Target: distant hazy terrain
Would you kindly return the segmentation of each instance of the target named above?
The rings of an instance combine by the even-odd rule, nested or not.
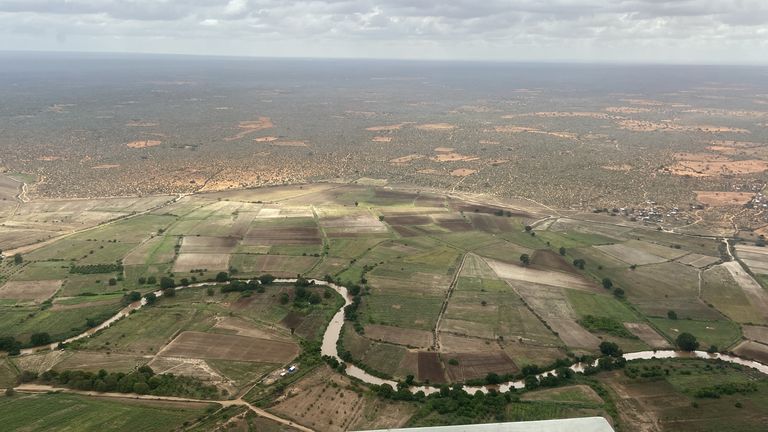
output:
[[[768,78],[765,68],[738,67],[538,64],[324,60],[285,60],[156,56],[38,55],[0,53],[0,169],[28,176],[30,197],[82,197],[163,194],[331,179],[354,181],[362,178],[508,196],[523,196],[560,209],[625,208],[621,215],[695,230],[709,225],[734,230],[733,219],[740,227],[761,228],[761,191],[768,166]],[[755,200],[754,210],[742,211],[743,205]]]

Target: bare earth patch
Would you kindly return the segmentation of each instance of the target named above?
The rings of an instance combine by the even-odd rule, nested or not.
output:
[[[477,170],[470,169],[464,168],[459,168],[461,169],[456,169],[450,172],[450,175],[456,177],[465,177],[473,174],[477,172]]]
[[[665,171],[675,175],[697,177],[707,177],[723,175],[733,175],[759,173],[768,170],[768,162],[761,160],[731,160],[721,155],[707,154],[678,153],[674,155],[676,163],[663,169]]]
[[[299,352],[298,346],[294,343],[242,336],[185,331],[183,332],[159,352],[157,356],[168,357],[176,357],[206,359],[217,359],[285,364],[294,358]]]
[[[374,136],[371,141],[374,142],[380,142],[387,143],[392,141],[392,137],[386,136]]]
[[[272,136],[266,136],[264,137],[259,137],[252,139],[256,142],[270,142],[277,141],[278,139],[278,137]]]
[[[369,339],[397,344],[419,348],[427,348],[432,345],[433,337],[432,332],[423,330],[411,329],[381,325],[372,325],[365,325],[365,334]]]
[[[452,153],[441,153],[437,155],[432,157],[431,159],[438,162],[449,162],[466,161],[470,161],[479,160],[479,157],[473,156],[464,155],[457,153],[450,152]]]
[[[261,130],[273,128],[274,124],[269,117],[259,117],[259,120],[249,121],[243,121],[238,124],[238,128],[240,129],[240,132],[233,136],[225,138],[225,141],[231,141],[240,139],[248,135]]]
[[[158,140],[151,140],[147,139],[149,140],[138,140],[130,142],[126,144],[127,147],[136,149],[143,148],[152,147],[160,145],[162,142]]]
[[[653,111],[649,108],[629,107],[608,107],[604,110],[611,113],[626,114],[634,114],[647,113]]]
[[[390,163],[395,164],[405,164],[425,157],[424,155],[416,154],[410,154],[412,155],[408,155],[396,158],[390,160]]]
[[[733,349],[733,352],[742,357],[755,360],[762,363],[768,363],[768,345],[766,345],[752,341],[742,341],[737,347]]]
[[[534,269],[515,264],[504,263],[496,260],[486,259],[487,263],[500,278],[541,284],[551,286],[592,291],[594,290],[593,285],[586,280],[576,275],[554,271],[546,271]]]
[[[705,191],[695,191],[696,195],[696,200],[701,203],[712,206],[740,206],[750,202],[754,195],[754,193],[744,192],[727,192]]]
[[[0,299],[8,299],[31,300],[38,302],[44,301],[49,298],[62,286],[62,280],[43,280],[41,281],[10,281],[4,284],[0,289]]]
[[[414,128],[421,130],[430,131],[445,131],[452,130],[456,128],[456,126],[451,124],[445,123],[435,123],[431,124],[424,124],[418,125]]]
[[[669,348],[670,346],[669,342],[660,335],[651,327],[647,324],[643,323],[624,323],[624,326],[632,333],[652,348],[657,349]]]
[[[375,126],[366,128],[367,131],[379,132],[386,131],[392,131],[399,130],[408,123],[400,123],[396,124],[390,125]]]
[[[205,254],[201,253],[181,253],[176,260],[173,269],[174,272],[186,273],[196,269],[206,269],[209,271],[223,271],[229,269],[229,264],[230,254],[225,254],[209,253]]]
[[[93,169],[109,169],[118,168],[121,166],[118,164],[101,164],[103,165],[98,165],[90,167]]]

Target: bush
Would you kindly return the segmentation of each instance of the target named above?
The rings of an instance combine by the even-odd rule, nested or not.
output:
[[[675,311],[671,310],[667,312],[667,314],[668,318],[672,320],[677,320],[678,318],[678,316]]]
[[[258,277],[260,283],[266,285],[273,283],[276,278],[273,275],[269,274],[264,274]]]
[[[30,345],[35,346],[45,345],[51,343],[51,338],[49,334],[45,332],[40,332],[38,333],[33,333],[30,338]]]
[[[229,281],[229,274],[226,272],[218,272],[215,278],[216,282],[221,282],[221,283]]]
[[[617,343],[606,341],[602,341],[599,346],[601,353],[604,355],[615,357],[621,356],[623,353]]]

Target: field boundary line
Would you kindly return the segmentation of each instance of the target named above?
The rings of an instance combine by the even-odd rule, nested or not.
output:
[[[472,252],[466,252],[463,256],[452,281],[450,284],[444,301],[437,319],[433,333],[434,340],[433,341],[433,348],[440,352],[441,346],[439,336],[440,325],[447,310],[448,305],[453,292],[458,283],[458,281],[462,271],[467,257]]]

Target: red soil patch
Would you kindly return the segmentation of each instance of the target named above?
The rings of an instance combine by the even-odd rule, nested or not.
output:
[[[743,205],[751,201],[754,196],[754,193],[744,192],[726,192],[704,191],[696,191],[696,200],[700,203],[712,206],[738,206]]]

